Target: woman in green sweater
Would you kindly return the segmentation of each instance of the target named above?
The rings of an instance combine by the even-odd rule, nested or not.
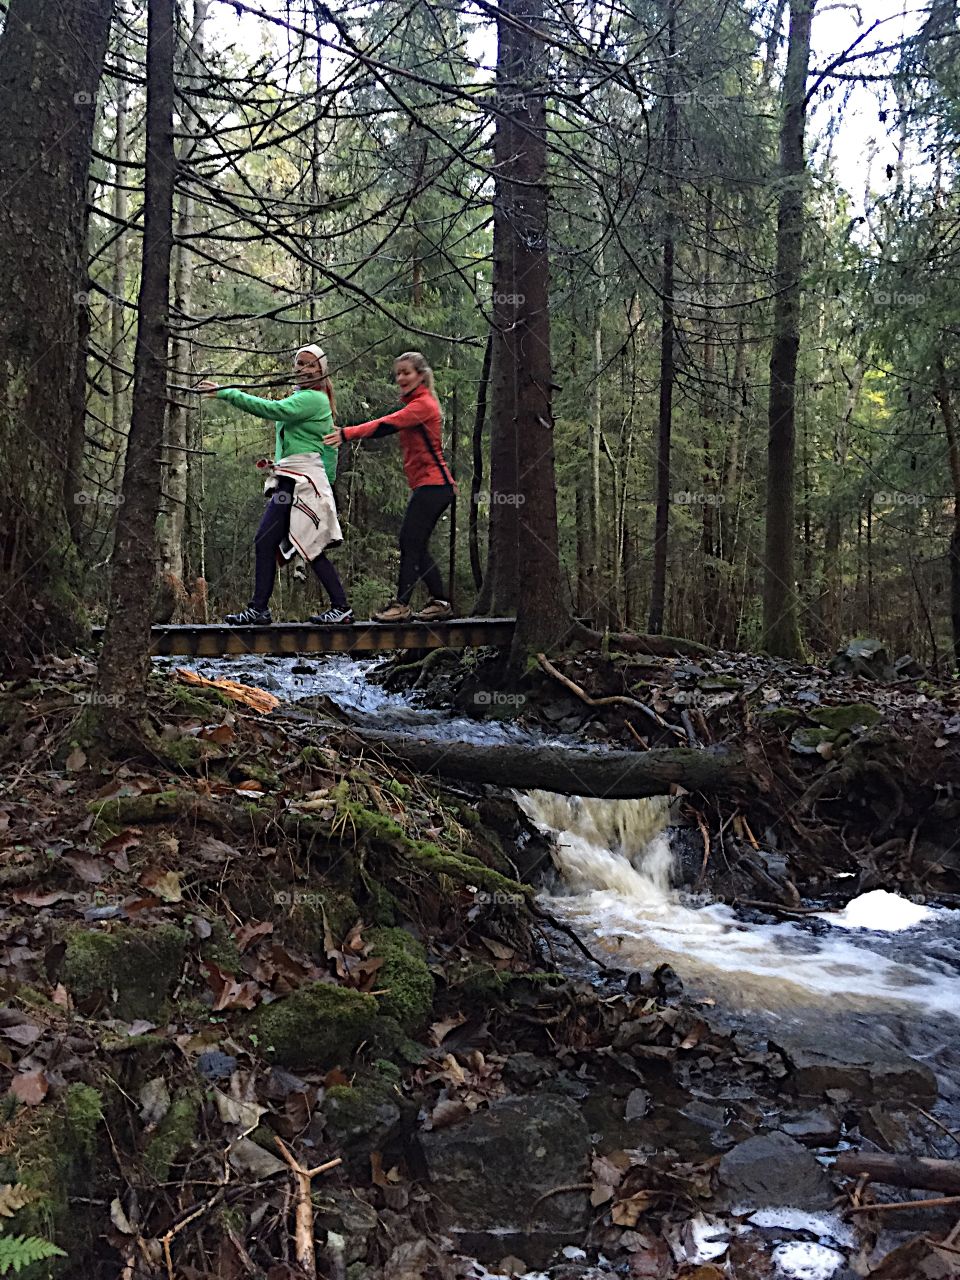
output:
[[[323,437],[333,430],[334,393],[324,352],[313,343],[297,351],[294,366],[295,393],[279,401],[264,399],[206,380],[197,385],[198,392],[224,400],[242,410],[275,422],[275,452],[276,484],[255,537],[255,586],[248,607],[224,618],[231,625],[271,625],[269,602],[274,588],[279,549],[290,536],[292,511],[309,534],[311,547],[320,549],[309,561],[317,577],[330,596],[331,608],[309,619],[316,624],[351,624],[354,618],[337,571],[325,555],[325,546],[336,545],[341,539],[332,487],[336,475],[337,449],[323,444]],[[306,556],[303,542],[296,546]]]

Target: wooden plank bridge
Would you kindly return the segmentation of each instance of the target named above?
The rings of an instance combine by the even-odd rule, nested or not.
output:
[[[253,654],[287,656],[309,653],[366,653],[401,649],[422,650],[441,648],[461,649],[488,646],[504,647],[510,645],[515,625],[515,618],[457,618],[446,622],[389,624],[362,622],[346,625],[322,625],[278,622],[268,626],[250,627],[219,625],[159,625],[152,628],[151,654],[158,656],[175,655],[201,657]],[[96,642],[102,641],[103,627],[94,627],[93,636]]]

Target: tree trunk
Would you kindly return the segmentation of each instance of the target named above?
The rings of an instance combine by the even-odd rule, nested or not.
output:
[[[674,369],[674,245],[673,223],[677,190],[676,171],[678,116],[676,96],[676,78],[674,66],[676,55],[676,0],[669,0],[668,35],[668,57],[665,88],[666,108],[664,145],[665,193],[665,232],[662,258],[660,372],[655,530],[653,552],[653,573],[648,631],[653,634],[662,633],[664,620],[671,478],[670,463]]]
[[[780,193],[778,215],[776,292],[773,342],[770,362],[769,421],[763,621],[764,645],[768,652],[781,657],[798,658],[802,656],[795,577],[795,443],[796,373],[799,353],[805,169],[804,142],[807,79],[812,19],[816,0],[791,0],[788,57],[783,89],[780,146]]]
[[[487,336],[478,390],[472,440],[471,500],[468,519],[468,532],[470,563],[475,588],[478,592],[482,589],[484,578],[480,556],[478,530],[478,510],[483,477],[483,434],[486,416],[494,336],[492,329]]]
[[[476,745],[421,740],[399,733],[351,729],[345,741],[360,739],[365,744],[391,752],[416,771],[522,790],[543,789],[563,794],[615,799],[669,794],[675,784],[691,791],[730,793],[748,791],[754,783],[745,758],[738,752],[682,748],[654,749],[645,752],[615,751],[601,753],[555,747],[505,746],[481,747]]]
[[[113,559],[108,615],[99,670],[100,706],[107,709],[100,719],[106,736],[121,737],[142,712],[149,668],[149,639],[156,573],[156,525],[160,488],[160,449],[162,445],[166,399],[169,299],[175,165],[173,122],[174,100],[175,0],[148,0],[146,158],[141,279],[134,370],[133,409]]]
[[[950,583],[951,591],[950,602],[954,659],[954,666],[960,668],[960,449],[946,368],[942,350],[938,350],[936,356],[936,395],[945,429],[954,498],[953,525],[949,548]]]
[[[825,522],[823,562],[823,595],[822,616],[827,639],[832,645],[841,641],[842,574],[841,553],[844,496],[839,481],[842,477],[846,462],[850,422],[856,407],[866,368],[866,358],[861,355],[857,359],[850,377],[843,413],[834,436],[834,465],[838,483],[830,492]]]
[[[193,343],[188,335],[177,333],[172,342],[173,381],[175,385],[167,410],[162,488],[162,514],[158,523],[159,557],[161,568],[181,585],[184,577],[184,539],[188,493],[188,460],[189,418],[195,407],[188,404],[187,386],[191,385]],[[173,252],[174,305],[178,318],[190,313],[192,301],[193,255],[189,246],[196,222],[194,199],[188,187],[181,189],[176,242]],[[208,0],[194,0],[192,31],[183,62],[183,73],[186,90],[196,90],[203,71],[203,27],[207,17]],[[180,153],[180,164],[189,163],[197,148],[196,140],[184,140]],[[196,123],[188,104],[180,113],[184,131],[194,133]]]
[[[943,1191],[949,1193],[960,1193],[960,1161],[875,1152],[861,1152],[845,1151],[838,1155],[836,1163],[837,1172],[852,1177],[867,1173],[872,1181],[884,1184]]]
[[[776,5],[766,43],[762,80],[763,86],[769,86],[776,63],[784,14],[786,7],[786,0],[776,0]]]
[[[538,34],[542,19],[542,0],[501,0],[498,22],[498,78],[513,84],[513,94],[499,93],[498,135],[508,126],[510,149],[505,152],[504,137],[495,142],[495,156],[504,160],[497,170],[495,234],[499,223],[503,251],[494,259],[513,324],[509,330],[500,329],[500,365],[498,383],[501,391],[512,381],[512,394],[505,397],[505,406],[513,409],[513,455],[516,460],[515,485],[508,493],[491,492],[492,520],[496,506],[512,508],[517,514],[517,619],[512,652],[513,665],[522,665],[527,651],[554,647],[568,632],[572,621],[564,603],[564,587],[559,560],[553,431],[550,341],[547,182],[546,86],[546,50]]]
[[[70,7],[52,0],[10,0],[0,43],[0,119],[0,298],[0,452],[6,463],[0,470],[0,631],[3,637],[1,661],[12,663],[61,641],[79,640],[79,559],[67,518],[66,501],[87,499],[80,473],[70,471],[70,443],[83,429],[81,310],[85,303],[87,186],[98,88],[109,34],[113,0],[76,0]]]

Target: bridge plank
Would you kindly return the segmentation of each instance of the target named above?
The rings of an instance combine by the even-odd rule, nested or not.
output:
[[[151,654],[158,656],[224,656],[258,654],[278,656],[293,656],[305,653],[351,653],[378,652],[399,649],[470,648],[488,646],[505,647],[511,642],[515,623],[514,618],[478,618],[470,617],[433,624],[412,622],[404,624],[384,624],[360,622],[347,626],[318,626],[308,623],[276,623],[268,627],[232,627],[214,624],[161,625],[151,628]],[[94,642],[102,641],[103,627],[94,627],[92,631]]]

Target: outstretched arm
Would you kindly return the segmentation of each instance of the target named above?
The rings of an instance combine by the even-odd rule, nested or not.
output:
[[[216,393],[216,398],[223,400],[242,410],[260,418],[287,423],[299,421],[311,417],[315,409],[311,396],[300,391],[280,400],[263,399],[234,388],[221,388]]]

